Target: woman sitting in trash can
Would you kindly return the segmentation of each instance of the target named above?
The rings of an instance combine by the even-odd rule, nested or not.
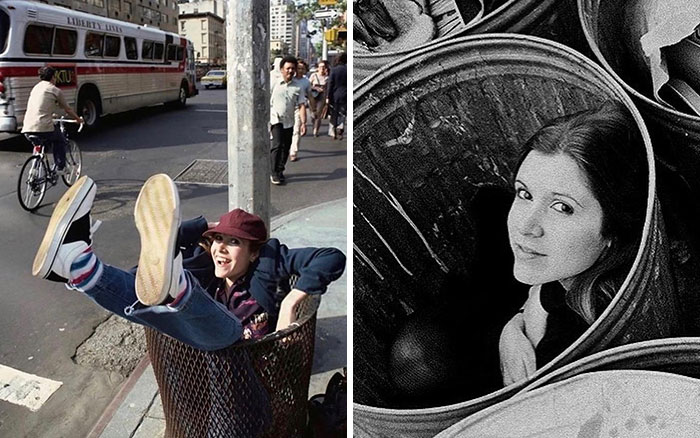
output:
[[[513,272],[517,281],[530,285],[529,296],[520,310],[503,328],[499,345],[503,380],[506,385],[525,379],[568,347],[595,321],[613,299],[629,272],[640,244],[645,217],[648,174],[645,151],[636,125],[626,109],[618,104],[609,103],[596,110],[589,110],[558,118],[542,128],[526,142],[517,164],[514,185],[515,195],[507,220],[510,244],[515,258]]]
[[[86,176],[79,179],[57,203],[33,264],[33,275],[66,284],[68,288],[80,291],[108,310],[134,322],[156,329],[198,349],[215,350],[227,347],[241,339],[257,339],[270,332],[288,327],[295,322],[297,307],[308,294],[324,294],[329,283],[339,278],[345,268],[345,255],[335,248],[312,248],[290,249],[275,239],[268,239],[266,226],[258,216],[236,209],[224,214],[217,223],[208,223],[202,216],[180,225],[179,198],[175,184],[167,175],[157,174],[148,179],[142,188],[135,205],[135,220],[141,241],[139,264],[134,271],[125,271],[101,262],[92,249],[92,235],[100,221],[93,224],[90,213],[96,190],[95,182]],[[294,275],[298,276],[295,286],[280,303],[277,297],[278,283]]]

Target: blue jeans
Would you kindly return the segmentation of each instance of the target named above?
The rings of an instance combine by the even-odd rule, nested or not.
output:
[[[224,348],[231,345],[242,336],[242,323],[222,304],[214,300],[189,271],[184,270],[190,289],[176,306],[161,305],[155,306],[144,306],[138,302],[135,291],[135,274],[104,264],[103,272],[96,285],[84,293],[98,304],[108,310],[133,322],[153,328],[198,349],[210,351]]]
[[[68,146],[68,141],[58,127],[56,125],[54,131],[25,133],[25,136],[32,135],[39,137],[44,144],[52,147],[52,152],[57,169],[64,169],[66,162],[66,153]]]

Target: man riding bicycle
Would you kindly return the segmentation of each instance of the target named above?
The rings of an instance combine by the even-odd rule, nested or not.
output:
[[[45,144],[51,144],[53,148],[54,161],[59,172],[64,171],[66,160],[66,150],[68,143],[65,137],[53,122],[53,114],[58,106],[79,123],[84,123],[83,119],[68,105],[62,92],[55,84],[55,69],[49,66],[43,66],[39,71],[40,82],[33,87],[28,102],[23,125],[22,132],[25,136],[33,135],[37,137]]]

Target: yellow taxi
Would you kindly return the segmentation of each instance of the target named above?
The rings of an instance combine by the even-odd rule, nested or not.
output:
[[[204,75],[201,79],[201,83],[204,87],[208,89],[211,87],[218,87],[225,88],[227,84],[227,76],[225,70],[211,70]]]

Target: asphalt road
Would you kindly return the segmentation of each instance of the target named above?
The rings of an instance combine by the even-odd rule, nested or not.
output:
[[[16,198],[16,181],[20,167],[29,154],[29,147],[21,137],[0,141],[0,240],[4,249],[0,254],[0,367],[4,366],[63,383],[37,412],[0,400],[0,437],[81,437],[87,434],[116,393],[124,378],[116,373],[78,365],[72,360],[77,348],[108,315],[88,299],[57,284],[33,278],[30,274],[32,260],[53,208],[65,189],[61,183],[49,190],[42,206],[33,215],[21,209]],[[174,177],[196,159],[225,160],[227,155],[226,134],[226,90],[201,90],[200,95],[190,100],[185,110],[166,110],[162,107],[153,107],[104,118],[99,130],[76,137],[83,153],[84,171],[98,183],[98,191],[92,214],[104,222],[95,238],[95,250],[103,261],[124,268],[134,265],[138,257],[139,243],[132,216],[134,202],[142,183],[152,174],[164,172]],[[288,186],[271,188],[271,217],[322,202],[346,197],[346,143],[326,137],[307,137],[302,140],[300,160],[287,166]],[[215,219],[227,210],[226,187],[186,184],[179,186],[183,218],[200,214]]]

